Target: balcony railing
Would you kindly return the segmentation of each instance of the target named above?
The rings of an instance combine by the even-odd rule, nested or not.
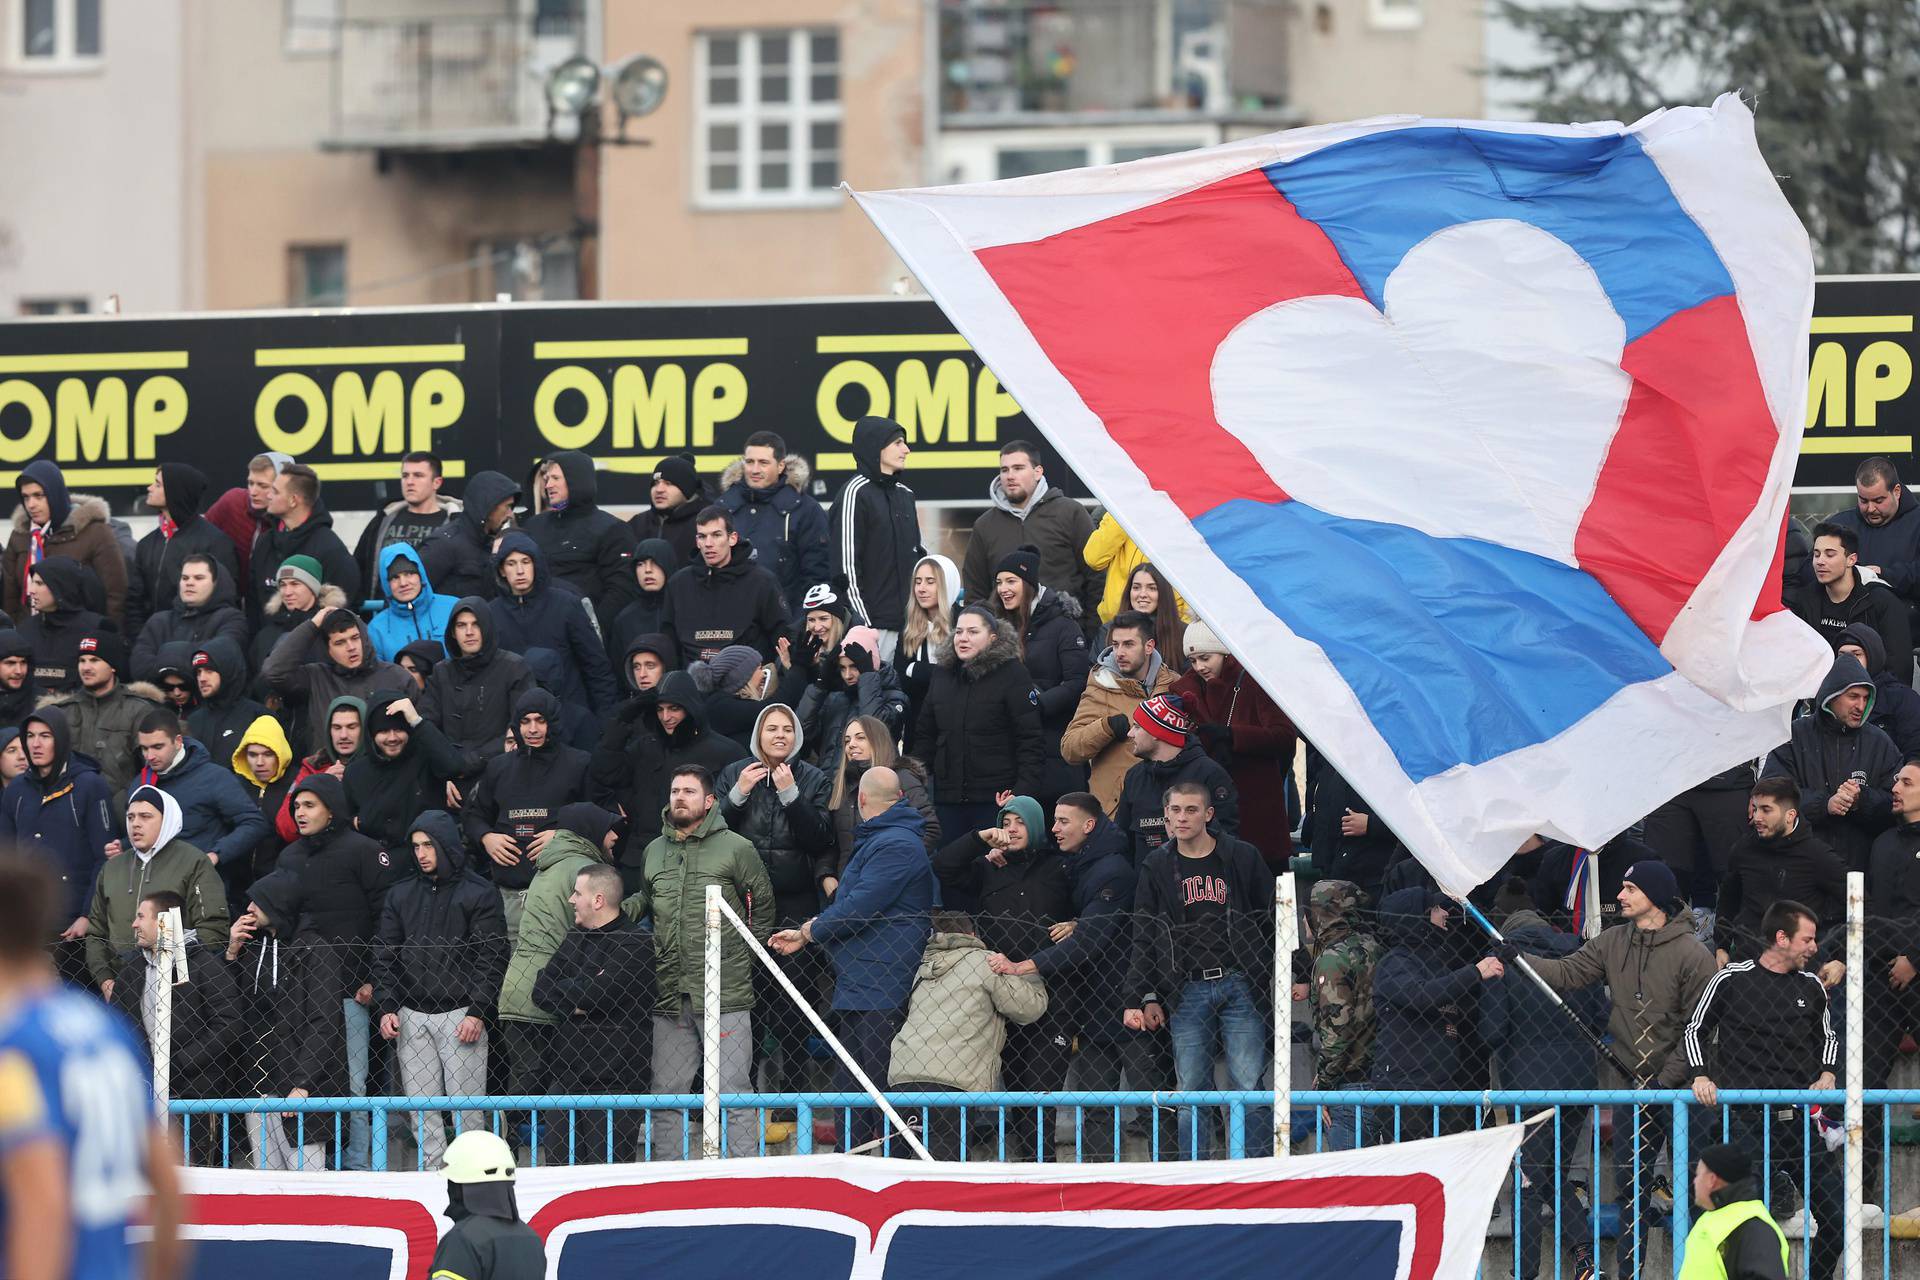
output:
[[[584,24],[574,19],[496,17],[346,20],[341,23],[334,74],[331,145],[336,147],[455,148],[532,143],[547,136],[548,119],[544,88],[547,75],[557,64],[583,51]]]
[[[941,114],[946,125],[1004,125],[1036,119],[1095,115],[1134,118],[1190,118],[1278,112],[1287,104],[1287,0],[940,0]]]

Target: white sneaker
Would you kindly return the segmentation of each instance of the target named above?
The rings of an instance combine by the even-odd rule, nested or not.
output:
[[[1798,1211],[1789,1218],[1779,1224],[1782,1235],[1789,1239],[1814,1239],[1817,1235],[1817,1223],[1809,1221],[1804,1209]]]
[[[1880,1230],[1884,1228],[1886,1221],[1886,1217],[1881,1207],[1871,1203],[1862,1203],[1859,1219],[1859,1227],[1863,1230]]]

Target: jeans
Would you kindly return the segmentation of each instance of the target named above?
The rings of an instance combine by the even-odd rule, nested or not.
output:
[[[1216,1047],[1223,1046],[1229,1088],[1238,1091],[1258,1090],[1270,1059],[1270,1030],[1244,974],[1232,970],[1218,980],[1191,979],[1184,984],[1169,1023],[1177,1088],[1183,1091],[1213,1089]],[[1250,1156],[1270,1155],[1272,1147],[1271,1105],[1245,1108],[1246,1154]],[[1200,1107],[1186,1107],[1182,1119],[1182,1155],[1189,1159],[1212,1158],[1211,1124],[1203,1135]]]
[[[892,1043],[905,1020],[905,1010],[842,1010],[835,1013],[833,1030],[850,1057],[858,1064],[877,1088],[887,1090]],[[848,1133],[841,1135],[840,1150],[847,1152],[874,1142],[891,1131],[891,1124],[877,1108],[853,1108]],[[835,1091],[864,1092],[863,1087],[836,1055],[834,1085]],[[876,1147],[865,1154],[882,1155],[890,1153],[886,1148]]]
[[[1328,1106],[1322,1108],[1322,1151],[1342,1151],[1378,1144],[1383,1112],[1387,1109],[1381,1107],[1363,1108],[1347,1106]],[[1336,1087],[1337,1091],[1365,1092],[1372,1087],[1368,1084],[1349,1084]]]
[[[368,1076],[372,1015],[370,1006],[360,1004],[349,996],[343,1002],[348,1072],[349,1094],[355,1097],[365,1097]],[[346,1170],[365,1171],[370,1168],[371,1128],[369,1112],[357,1111],[350,1114],[347,1126],[347,1149],[343,1165]]]
[[[1122,1032],[1122,1039],[1112,1042],[1091,1040],[1083,1028],[1077,1042],[1073,1087],[1084,1091],[1121,1091],[1124,1081],[1132,1090],[1145,1091],[1156,1088],[1151,1041],[1157,1038],[1144,1033]],[[1106,1162],[1118,1159],[1114,1107],[1088,1106],[1082,1109],[1078,1156],[1084,1162]]]

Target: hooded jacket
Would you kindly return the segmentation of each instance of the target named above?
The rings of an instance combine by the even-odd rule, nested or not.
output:
[[[206,746],[209,755],[218,763],[230,759],[242,736],[257,718],[268,713],[264,706],[249,696],[248,671],[242,646],[225,637],[215,637],[195,653],[195,672],[201,667],[203,653],[206,663],[219,677],[219,687],[212,698],[206,699],[187,718],[188,732]],[[157,701],[161,694],[155,688],[154,696]]]
[[[362,698],[343,694],[330,702],[320,723],[320,730],[327,743],[311,755],[301,759],[282,796],[276,820],[276,830],[283,844],[289,844],[298,839],[299,834],[293,821],[290,805],[293,786],[315,774],[330,771],[335,764],[345,767],[353,757],[338,758],[332,747],[327,728],[336,713],[342,710],[352,710],[359,718],[362,730],[354,755],[366,747],[366,703]]]
[[[680,832],[663,813],[660,833],[644,850],[641,884],[623,903],[623,912],[633,922],[652,917],[657,967],[656,1011],[670,1017],[678,1016],[683,995],[697,1014],[704,1009],[704,920],[706,889],[717,884],[726,902],[763,945],[774,930],[773,889],[760,856],[745,838],[728,828],[717,802],[690,832]],[[721,1011],[729,1014],[754,1007],[756,961],[735,929],[723,929],[721,965]]]
[[[639,543],[633,558],[635,582],[633,598],[616,616],[607,637],[607,650],[610,658],[618,660],[621,655],[630,652],[629,646],[644,636],[665,632],[663,619],[666,591],[664,583],[658,590],[645,590],[639,583],[639,569],[644,562],[650,561],[658,566],[668,580],[680,567],[671,544],[664,539],[652,538]]]
[[[293,798],[309,792],[327,809],[331,820],[321,832],[302,836],[282,851],[279,865],[299,872],[301,905],[299,928],[300,939],[326,944],[326,952],[339,958],[328,984],[339,984],[335,996],[347,997],[370,978],[370,949],[388,890],[404,875],[404,869],[372,840],[351,828],[351,810],[340,780],[321,772],[299,781],[289,792]]]
[[[385,575],[384,554],[391,547],[405,544],[421,551],[424,543],[460,517],[463,505],[460,500],[441,495],[437,499],[439,511],[423,515],[412,512],[403,498],[388,502],[366,523],[354,548],[354,557],[369,595],[384,590]],[[428,576],[419,555],[414,555],[416,564],[422,564],[423,576]],[[458,598],[447,592],[447,599]]]
[[[27,463],[19,478],[40,483],[49,498],[49,531],[44,538],[44,556],[68,558],[92,571],[104,590],[104,614],[119,623],[124,621],[128,581],[125,557],[110,525],[110,510],[104,499],[86,494],[70,494],[58,464],[45,459]],[[14,511],[9,539],[0,558],[0,587],[6,611],[20,624],[29,617],[25,596],[26,577],[32,560],[32,536],[24,502],[19,502]]]
[[[709,728],[705,700],[686,671],[668,671],[653,691],[638,693],[624,704],[620,716],[610,718],[590,761],[590,785],[595,803],[618,808],[628,815],[628,832],[620,851],[621,866],[641,867],[647,844],[660,833],[660,814],[666,808],[672,772],[685,764],[701,765],[717,778],[729,766],[748,756],[747,747]],[[662,701],[682,708],[686,716],[670,735],[661,727],[656,710]],[[623,666],[631,685],[631,656],[647,644],[643,640],[630,647]]]
[[[253,798],[225,764],[216,763],[202,743],[191,737],[183,737],[172,764],[162,773],[143,767],[138,777],[138,786],[154,786],[177,801],[183,814],[183,839],[212,856],[223,866],[244,861],[267,832],[268,825]]]
[[[1844,918],[1847,866],[1815,833],[1806,813],[1801,813],[1790,831],[1774,840],[1761,837],[1749,827],[1729,851],[1719,890],[1713,945],[1735,959],[1756,959],[1767,944],[1761,932],[1761,921],[1767,908],[1780,899],[1798,902],[1813,910],[1823,937],[1832,937]]]
[[[929,781],[940,804],[964,804],[991,801],[1003,789],[1030,796],[1039,793],[1047,754],[1032,677],[1019,657],[1019,647],[1010,624],[997,620],[987,647],[963,662],[948,641],[918,716],[916,737],[930,765]]]
[[[681,567],[697,562],[695,516],[710,503],[703,487],[701,492],[687,495],[686,501],[664,511],[658,510],[649,504],[630,517],[628,525],[637,542],[655,539],[664,540],[673,548],[672,560],[668,567],[670,576]]]
[[[233,962],[243,994],[252,1007],[250,1022],[260,1033],[247,1052],[246,1074],[251,1091],[263,1096],[284,1096],[296,1088],[305,1088],[313,1096],[333,1096],[348,1086],[347,1058],[339,986],[342,980],[335,949],[296,939],[303,895],[299,875],[291,870],[280,870],[253,884],[248,896],[267,918],[267,925]],[[298,1131],[289,1120],[282,1119],[283,1129],[290,1144]]]
[[[880,453],[905,430],[888,418],[868,416],[856,422],[851,443],[859,472],[842,487],[827,518],[832,574],[846,576],[851,605],[879,631],[898,631],[904,623],[913,565],[924,554],[913,490],[896,475],[883,475],[880,468]]]
[[[206,854],[182,835],[182,808],[170,794],[152,789],[140,789],[130,798],[159,799],[163,822],[151,857],[143,858],[127,839],[124,852],[104,864],[91,890],[87,912],[89,926],[85,947],[89,975],[97,985],[115,977],[119,956],[136,945],[132,922],[142,897],[166,890],[181,895],[183,924],[208,947],[224,947],[228,928],[228,902],[221,882]]]
[[[809,586],[832,578],[826,510],[806,492],[812,469],[798,453],[785,456],[781,479],[767,490],[754,489],[745,481],[741,462],[731,463],[721,478],[723,490],[716,502],[730,512],[742,542],[750,542],[757,551],[757,563],[777,580],[783,593],[789,619],[803,619],[802,601]]]
[[[1852,584],[1849,596],[1838,604],[1829,599],[1826,588],[1816,580],[1808,580],[1787,602],[1797,616],[1820,632],[1833,648],[1838,647],[1849,624],[1863,623],[1874,628],[1886,644],[1889,670],[1894,677],[1910,687],[1913,679],[1912,638],[1908,604],[1884,581],[1868,582],[1857,567],[1848,569]]]
[[[1866,655],[1864,665],[1874,682],[1875,694],[1868,722],[1882,729],[1893,741],[1903,760],[1920,753],[1920,694],[1887,671],[1885,644],[1877,631],[1866,623],[1852,623],[1842,631],[1838,645],[1857,644]]]
[[[33,673],[31,642],[18,631],[9,626],[0,628],[0,658],[27,658],[26,677],[18,690],[0,686],[0,725],[17,729],[25,715],[32,710],[42,696]]]
[[[499,648],[496,621],[487,601],[477,596],[462,597],[449,613],[446,647],[449,656],[433,668],[421,693],[419,708],[424,718],[436,724],[464,757],[462,776],[476,778],[487,762],[502,753],[514,706],[535,684],[533,675],[520,655]],[[464,614],[471,616],[480,630],[481,646],[474,654],[459,653],[452,637],[453,620]]]
[[[1521,1090],[1584,1090],[1596,1087],[1596,1057],[1591,1042],[1566,1013],[1552,1007],[1550,1002],[1526,976],[1510,965],[1502,976],[1481,988],[1478,1006],[1480,1039],[1493,1053],[1502,1088]],[[1579,949],[1580,937],[1553,929],[1536,911],[1524,910],[1510,914],[1501,927],[1506,939],[1527,956],[1566,957]],[[1566,1006],[1596,1035],[1604,1028],[1607,1018],[1605,995],[1595,988],[1575,993]]]
[[[258,878],[270,872],[286,839],[280,829],[279,820],[288,792],[295,781],[295,755],[284,731],[278,720],[269,715],[260,715],[247,727],[229,757],[230,766],[268,824],[268,829],[255,845],[252,856],[254,877]],[[266,746],[274,753],[276,764],[272,777],[264,785],[255,777],[246,757],[247,746],[256,744]]]
[[[1063,759],[1062,737],[1074,717],[1092,667],[1082,620],[1082,606],[1075,596],[1042,587],[1030,613],[1022,646],[1023,662],[1034,684],[1043,738],[1044,776],[1036,795],[1046,803],[1064,792],[1082,790],[1087,786],[1087,771],[1083,766]]]
[[[796,709],[813,748],[809,758],[830,777],[841,763],[846,727],[856,716],[870,716],[883,722],[891,736],[897,739],[908,717],[908,701],[892,664],[879,663],[877,653],[869,655],[869,667],[861,672],[855,686],[849,689],[842,681],[839,670],[839,649],[822,657],[820,675],[805,686]]]
[[[1114,815],[1115,824],[1129,837],[1135,866],[1143,865],[1146,855],[1166,845],[1163,797],[1167,789],[1178,781],[1197,781],[1206,788],[1215,815],[1210,828],[1230,836],[1238,833],[1238,796],[1229,773],[1205,753],[1200,744],[1191,740],[1178,754],[1166,761],[1139,759],[1124,777],[1120,800]]]
[[[1840,654],[1818,690],[1814,710],[1793,722],[1790,740],[1767,756],[1760,776],[1790,776],[1800,788],[1799,814],[1851,869],[1864,869],[1873,838],[1891,824],[1891,781],[1902,760],[1890,737],[1871,724],[1874,685],[1862,665],[1848,655]],[[1847,689],[1863,685],[1869,692],[1867,719],[1857,729],[1845,725],[1829,708],[1834,699]],[[1835,791],[1855,773],[1864,774],[1864,787],[1850,811],[1842,817],[1829,813],[1827,806]]]
[[[1128,745],[1126,731],[1115,732],[1110,719],[1117,715],[1130,720],[1135,710],[1149,697],[1167,692],[1173,687],[1177,673],[1154,651],[1143,680],[1122,676],[1110,648],[1103,651],[1086,681],[1071,719],[1059,738],[1061,756],[1071,764],[1090,765],[1089,791],[1098,798],[1109,817],[1116,811],[1125,775],[1136,761]]]
[[[204,519],[211,525],[226,533],[234,546],[240,570],[237,580],[251,586],[251,562],[254,551],[276,521],[266,511],[253,509],[248,488],[243,485],[226,491],[205,508]],[[294,461],[288,454],[268,453],[277,468],[282,468]]]
[[[544,652],[563,674],[555,693],[597,731],[603,715],[619,702],[611,668],[588,607],[569,585],[552,582],[545,552],[527,533],[510,532],[502,538],[492,558],[500,589],[489,605],[496,625],[499,647],[521,655],[532,667]],[[506,557],[516,552],[528,554],[534,563],[533,588],[524,596],[513,596],[500,575]]]
[[[365,599],[361,572],[352,555],[335,532],[331,514],[317,498],[307,520],[295,528],[271,527],[256,546],[252,557],[250,594],[253,613],[259,613],[278,592],[277,578],[281,564],[292,555],[306,555],[318,561],[323,568],[322,581],[341,588],[350,606],[357,610]]]
[[[374,738],[391,716],[391,707],[401,697],[392,691],[375,694],[367,704],[363,747],[344,772],[344,788],[358,831],[376,842],[399,868],[411,857],[406,841],[413,819],[424,812],[444,809],[446,782],[457,776],[465,760],[433,723],[424,718],[409,728],[406,744],[391,758],[381,751]]]
[[[418,551],[409,543],[396,543],[385,546],[379,553],[378,582],[386,607],[374,616],[368,627],[377,655],[382,661],[393,662],[407,645],[424,640],[438,644],[443,641],[456,601],[450,596],[436,594]],[[412,561],[421,573],[421,590],[412,601],[401,603],[393,597],[388,577],[393,563],[402,558]]]
[[[1052,925],[1072,918],[1072,897],[1066,861],[1040,831],[1030,831],[1028,848],[1006,852],[1004,866],[987,862],[985,855],[991,850],[970,830],[955,837],[934,857],[933,868],[944,889],[943,902],[976,904],[975,923],[989,948],[1014,960],[1028,959],[1049,946],[1049,930]]]
[[[606,858],[602,846],[570,830],[557,830],[537,856],[535,872],[527,885],[525,902],[517,936],[500,989],[499,1016],[504,1021],[556,1025],[558,1018],[535,1003],[532,991],[539,975],[558,950],[572,926],[573,915],[569,898],[579,871]]]
[[[929,933],[930,911],[936,896],[936,880],[925,852],[922,815],[903,800],[856,827],[854,852],[843,873],[834,901],[812,920],[811,936],[828,951],[836,977],[832,1008],[843,1011],[897,1011],[905,1007]]]
[[[24,735],[36,722],[45,724],[54,742],[54,758],[46,776],[31,766],[0,790],[0,840],[19,843],[44,860],[61,884],[63,920],[70,921],[84,915],[104,858],[104,848],[118,824],[109,811],[112,792],[92,758],[74,750],[71,730],[65,713],[56,707],[46,707],[29,715],[20,727]]]
[[[1007,497],[1002,480],[996,475],[989,483],[989,509],[975,520],[961,572],[968,601],[984,601],[992,595],[996,567],[1004,557],[1026,544],[1039,549],[1039,583],[1045,587],[1074,598],[1081,605],[1080,617],[1092,618],[1101,602],[1102,578],[1083,558],[1083,551],[1097,528],[1088,509],[1041,476],[1025,506],[1016,506]]]
[[[732,762],[715,778],[718,806],[727,825],[750,842],[765,865],[776,901],[778,925],[796,924],[811,916],[818,904],[815,869],[820,858],[833,846],[834,837],[829,813],[830,777],[801,758],[805,737],[798,718],[791,707],[776,703],[764,706],[754,724],[749,757]],[[793,774],[793,785],[788,791],[776,792],[771,774],[748,792],[740,792],[742,772],[752,763],[770,764],[761,747],[761,728],[767,715],[777,708],[795,721],[795,742],[788,764]]]
[[[412,689],[412,680],[402,668],[377,658],[364,621],[356,618],[362,641],[361,665],[350,670],[340,666],[329,656],[326,636],[310,624],[293,629],[277,644],[261,672],[267,683],[289,701],[306,706],[308,713],[305,748],[310,754],[328,744],[324,720],[316,722],[310,713],[313,707],[328,706],[340,697],[350,695],[367,702],[377,691]]]
[[[587,799],[588,754],[565,744],[562,738],[562,707],[551,693],[536,687],[523,694],[514,706],[513,718],[514,732],[524,716],[537,713],[546,717],[548,728],[544,744],[536,749],[523,744],[490,760],[463,808],[461,825],[469,842],[478,850],[485,835],[497,832],[511,836],[524,853],[521,860],[505,867],[487,858],[487,872],[501,889],[526,890],[537,875],[537,864],[527,853],[527,841],[538,832],[555,828],[562,807]]]
[[[77,666],[80,638],[100,630],[106,621],[101,614],[84,607],[86,570],[75,560],[51,554],[35,570],[53,593],[55,606],[52,611],[27,617],[18,627],[19,634],[31,647],[34,681],[43,691],[64,692],[79,687]]]
[[[1111,821],[1102,816],[1080,850],[1064,856],[1074,933],[1056,944],[1043,939],[1029,956],[1056,1005],[1063,1006],[1071,1026],[1087,1039],[1101,1044],[1118,1044],[1130,1036],[1122,1021],[1129,1004],[1126,986],[1137,875],[1127,856],[1127,841]]]
[[[425,1013],[440,1013],[464,1007],[469,1016],[492,1020],[509,958],[504,913],[499,893],[469,866],[464,843],[453,819],[442,810],[422,812],[409,826],[406,856],[414,870],[387,893],[379,924],[374,959],[374,1007],[377,1015],[398,1014],[402,1008]],[[434,873],[422,873],[411,849],[411,834],[426,833],[438,850]]]
[[[288,633],[309,622],[321,608],[343,609],[350,606],[346,596],[338,586],[325,583],[317,594],[315,607],[308,610],[295,610],[285,607],[277,591],[262,610],[251,641],[246,648],[250,668],[256,673],[255,696],[266,697],[269,687],[261,673],[274,648]]]
[[[548,461],[558,465],[567,482],[569,496],[565,508],[544,510],[525,521],[525,533],[542,548],[553,573],[591,601],[603,628],[633,596],[634,588],[630,559],[638,538],[626,523],[599,508],[597,501],[597,475],[592,458],[576,450],[561,450],[549,456]]]
[[[1027,1025],[1037,1021],[1049,1009],[1049,988],[1034,976],[995,975],[989,966],[989,945],[971,934],[934,933],[929,939],[914,976],[906,1017],[890,1048],[888,1085],[929,1084],[966,1092],[990,1092],[1000,1084],[1000,1061],[1007,1037],[1006,1024]]]
[[[167,644],[184,641],[197,649],[203,648],[216,639],[223,639],[233,644],[243,656],[250,636],[246,617],[239,608],[235,585],[224,566],[216,566],[212,591],[207,599],[199,605],[187,605],[178,599],[178,572],[175,576],[175,595],[167,606],[148,616],[133,645],[130,661],[132,673],[143,679],[152,679],[158,652]]]
[[[1104,585],[1099,607],[1099,618],[1102,623],[1110,623],[1113,618],[1130,607],[1126,602],[1127,588],[1133,573],[1149,560],[1111,513],[1106,512],[1083,547],[1083,557],[1090,568],[1104,573]],[[1181,619],[1191,622],[1193,616],[1184,601],[1175,597]]]
[[[234,587],[244,580],[237,550],[230,535],[201,516],[208,480],[197,468],[185,463],[161,463],[158,468],[167,501],[166,515],[175,525],[170,536],[164,526],[157,527],[139,540],[129,570],[125,628],[129,634],[139,635],[150,616],[175,607],[182,564],[189,555],[204,554],[216,560],[216,581],[224,568],[227,582]]]
[[[1868,926],[1865,933],[1868,962],[1868,982],[1885,982],[1886,968],[1895,957],[1904,955],[1920,966],[1920,822],[1899,821],[1876,839],[1872,848],[1866,881]]]
[[[764,662],[774,660],[776,639],[791,632],[788,607],[777,578],[754,562],[753,546],[744,537],[735,544],[727,564],[716,568],[699,561],[672,574],[665,589],[659,628],[672,637],[684,662],[710,659],[732,644],[756,648]]]
[[[1373,994],[1376,1030],[1371,1084],[1383,1090],[1483,1088],[1484,1063],[1476,1060],[1470,1042],[1475,1026],[1481,975],[1474,964],[1460,964],[1447,930],[1435,927],[1428,916],[1429,907],[1450,905],[1440,895],[1418,887],[1387,894],[1380,908],[1390,944],[1374,973]]]
[[[1607,1030],[1615,1053],[1636,1072],[1637,1081],[1603,1080],[1603,1087],[1656,1083],[1663,1088],[1680,1088],[1689,1077],[1681,1042],[1689,1017],[1716,969],[1714,959],[1696,937],[1691,921],[1679,917],[1652,931],[1628,921],[1611,926],[1564,958],[1537,956],[1529,960],[1530,967],[1557,992],[1577,991],[1605,984],[1612,998]],[[1618,1077],[1612,1066],[1605,1066],[1603,1076]]]
[[[96,695],[83,687],[47,700],[46,705],[60,707],[67,716],[73,736],[74,749],[94,759],[110,790],[119,797],[140,771],[141,759],[137,738],[137,725],[147,714],[163,705],[162,691],[150,683],[116,680],[113,689],[103,695]]]
[[[1187,923],[1187,908],[1181,891],[1182,855],[1168,842],[1139,862],[1133,914],[1133,945],[1126,978],[1127,1008],[1141,1008],[1146,1003],[1159,1003],[1170,1015],[1176,1007],[1192,967],[1180,942],[1182,929]],[[1264,1008],[1269,1000],[1273,961],[1273,927],[1274,875],[1252,846],[1224,834],[1216,838],[1215,851],[1223,862],[1228,884],[1227,931],[1231,950],[1258,1004]]]
[[[169,1098],[208,1099],[233,1097],[233,1057],[245,1031],[245,1014],[235,966],[226,963],[219,947],[205,944],[197,934],[189,933],[184,944],[189,981],[174,985],[171,996]],[[111,1002],[136,1030],[150,1056],[152,1048],[145,1007],[146,986],[157,967],[149,953],[136,947],[120,954]]]
[[[1853,530],[1859,538],[1858,563],[1878,567],[1880,578],[1902,598],[1910,600],[1920,596],[1920,506],[1916,505],[1911,489],[1903,485],[1894,514],[1886,523],[1876,526],[1866,522],[1855,505],[1833,513],[1826,519]]]
[[[1268,860],[1279,869],[1292,853],[1286,786],[1298,745],[1294,726],[1257,681],[1230,655],[1224,655],[1221,677],[1208,682],[1192,671],[1175,681],[1172,690],[1182,698],[1195,727],[1194,732],[1211,758],[1226,768],[1235,786],[1240,831],[1257,845]]]
[[[521,487],[505,474],[485,469],[468,477],[460,509],[418,544],[422,566],[444,595],[457,599],[471,596],[489,600],[499,588],[492,566],[492,537],[486,532],[486,523],[493,510],[502,502],[511,502],[520,496]]]

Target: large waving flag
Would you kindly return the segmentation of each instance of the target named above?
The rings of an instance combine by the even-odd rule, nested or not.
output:
[[[1831,657],[1823,641],[1779,606],[1779,554],[1805,405],[1805,346],[1814,288],[1809,243],[1756,148],[1749,111],[1730,95],[1709,108],[1668,109],[1638,123],[1562,126],[1391,118],[1275,134],[1194,153],[982,185],[856,194],[863,208],[1052,443],[1301,727],[1448,888],[1460,893],[1492,875],[1530,833],[1594,848],[1681,790],[1785,740],[1792,701],[1813,692]]]

